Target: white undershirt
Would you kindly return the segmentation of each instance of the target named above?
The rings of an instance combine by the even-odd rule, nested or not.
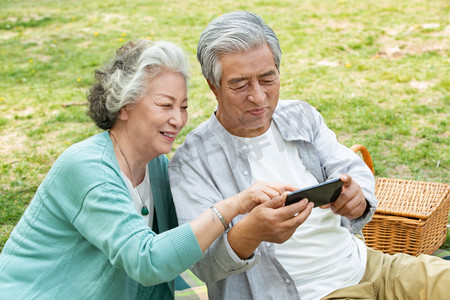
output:
[[[289,240],[282,244],[275,244],[275,255],[277,259],[293,279],[302,299],[319,299],[338,289],[359,283],[365,271],[366,259],[366,249],[364,243],[355,237],[346,229],[340,226],[340,216],[335,214],[329,209],[314,208],[306,221],[300,226]],[[249,138],[240,138],[250,149],[249,158],[252,174],[252,181],[265,180],[263,181],[288,183],[300,188],[310,186],[318,183],[316,179],[305,167],[300,157],[295,142],[284,141],[277,126],[272,122],[271,126],[268,131],[259,137]]]
[[[134,187],[128,177],[121,171],[121,175],[125,182],[131,195],[137,213],[143,217],[150,228],[152,228],[154,211],[153,199],[151,191],[151,187],[150,183],[148,166],[146,166],[145,171],[145,176],[143,181],[138,186]],[[140,195],[142,199],[148,209],[149,213],[148,215],[142,215],[141,212],[143,205]]]

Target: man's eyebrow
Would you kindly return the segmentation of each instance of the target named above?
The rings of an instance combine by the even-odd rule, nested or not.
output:
[[[248,80],[248,77],[239,77],[237,78],[233,78],[228,81],[228,84],[234,84],[238,83],[242,81]],[[259,78],[268,76],[277,75],[277,72],[275,70],[271,70],[257,76],[259,77]]]
[[[242,81],[248,80],[248,78],[244,77],[241,77],[237,78],[233,78],[228,81],[228,84],[234,84],[238,83]]]
[[[268,76],[277,75],[277,72],[273,70],[271,70],[258,76],[259,77],[264,77]]]

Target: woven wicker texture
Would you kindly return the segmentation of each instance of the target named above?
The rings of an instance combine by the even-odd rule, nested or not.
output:
[[[386,253],[393,254],[400,252],[413,255],[426,254],[432,254],[442,245],[446,238],[448,217],[450,206],[449,186],[446,184],[385,178],[378,178],[376,182],[375,193],[379,201],[379,205],[371,221],[362,229],[368,246]]]
[[[430,217],[432,213],[438,209],[449,193],[449,187],[447,184],[439,183],[418,181],[386,178],[380,178],[376,180],[375,195],[379,201],[376,213],[385,214],[422,219],[426,219]]]
[[[420,254],[432,254],[443,244],[447,235],[447,227],[450,205],[449,184],[389,178],[377,178],[375,188],[375,194],[379,202],[376,211],[371,220],[363,229],[367,245],[372,248],[391,254],[402,252],[416,256]],[[363,145],[356,145],[351,148],[355,152],[360,151],[366,164],[373,170],[372,160],[369,153]]]

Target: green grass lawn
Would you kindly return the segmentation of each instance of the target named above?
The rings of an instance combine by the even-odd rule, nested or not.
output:
[[[283,51],[281,74],[281,99],[304,99],[317,108],[343,144],[350,146],[356,143],[365,144],[374,159],[376,176],[443,182],[449,182],[450,37],[449,2],[445,0],[369,0],[276,1],[251,0],[242,5],[230,0],[218,1],[185,0],[145,1],[104,0],[100,1],[0,0],[0,146],[2,150],[0,157],[0,250],[54,161],[68,146],[99,131],[85,114],[85,93],[93,78],[93,71],[122,44],[129,39],[142,38],[173,41],[183,47],[191,60],[191,77],[189,91],[189,122],[175,144],[174,149],[183,141],[187,133],[209,117],[216,105],[195,59],[197,39],[207,23],[222,13],[242,9],[252,11],[262,16],[278,35]],[[443,249],[450,249],[448,239]]]

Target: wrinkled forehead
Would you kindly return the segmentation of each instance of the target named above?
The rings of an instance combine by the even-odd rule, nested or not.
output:
[[[252,77],[258,77],[270,74],[278,74],[278,70],[276,67],[272,53],[269,47],[266,45],[253,50],[243,52],[231,53],[224,55],[219,59],[222,69],[222,79],[227,81],[233,78]]]

